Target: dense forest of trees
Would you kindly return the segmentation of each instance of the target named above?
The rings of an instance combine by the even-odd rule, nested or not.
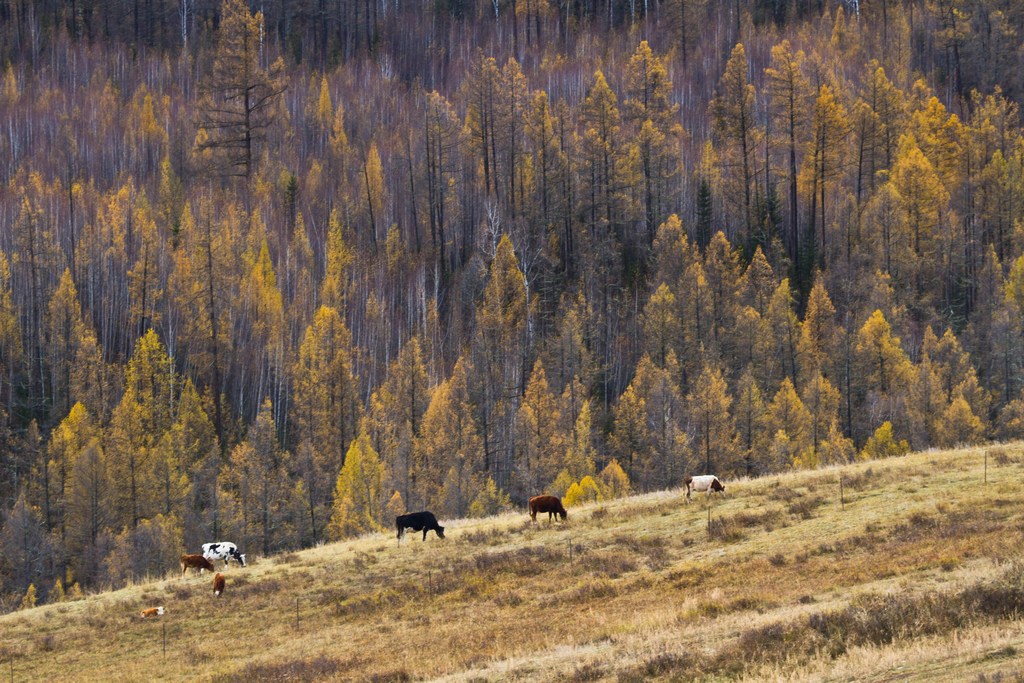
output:
[[[505,0],[422,3],[298,0],[248,4],[243,0],[0,0],[0,597],[0,607],[14,608],[32,584],[33,599],[51,600],[171,567],[182,550],[225,537],[262,554],[380,528],[397,511],[427,507],[444,517],[489,514],[544,490],[576,498],[674,486],[689,472],[735,476],[1024,434],[1024,138],[1019,108],[1024,92],[1024,5],[1014,0]]]

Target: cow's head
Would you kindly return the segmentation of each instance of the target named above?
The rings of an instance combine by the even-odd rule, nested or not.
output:
[[[239,554],[238,557],[240,561],[242,567],[246,567],[246,554]]]
[[[564,508],[558,512],[560,516],[563,521],[567,519],[567,512]]]
[[[436,531],[439,538],[445,538],[444,532],[444,528],[445,527],[438,525]]]
[[[717,478],[712,481],[711,488],[712,491],[720,492],[724,492],[725,488],[723,484]]]

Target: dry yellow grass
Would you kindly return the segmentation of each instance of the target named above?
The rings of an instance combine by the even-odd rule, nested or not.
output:
[[[1024,527],[1024,446],[1014,444],[990,448],[988,485],[982,484],[983,449],[919,453],[897,459],[727,483],[728,498],[712,500],[713,532],[709,540],[704,497],[687,506],[677,490],[571,509],[568,524],[530,523],[526,512],[446,523],[448,538],[396,542],[392,534],[380,534],[254,562],[248,568],[228,570],[225,596],[214,599],[209,576],[165,579],[0,617],[0,658],[14,656],[15,680],[245,680],[474,680],[611,681],[726,679],[787,681],[1010,680],[1024,669],[1024,624],[1014,615],[952,614],[953,625],[899,623],[893,638],[876,637],[872,620],[890,602],[921,622],[924,607],[957,603],[999,580],[1020,557]],[[139,609],[164,604],[168,614],[158,619],[140,620]],[[831,628],[858,628],[857,635],[822,637]],[[839,476],[844,479],[845,510],[839,502]],[[862,609],[855,624],[849,609]]]

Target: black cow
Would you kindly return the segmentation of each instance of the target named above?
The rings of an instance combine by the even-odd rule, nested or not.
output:
[[[410,513],[398,516],[396,519],[397,537],[400,542],[405,530],[410,529],[416,532],[423,531],[423,540],[425,541],[428,531],[434,530],[439,538],[444,538],[444,527],[439,525],[434,514],[428,511],[421,511],[423,512]]]

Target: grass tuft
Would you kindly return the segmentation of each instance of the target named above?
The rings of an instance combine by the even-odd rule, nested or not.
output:
[[[310,660],[295,660],[278,663],[268,663],[258,662],[245,665],[233,673],[213,678],[214,683],[249,683],[253,681],[260,681],[266,683],[271,683],[299,681],[317,681],[337,673],[343,668],[343,662],[336,659],[321,656]]]

